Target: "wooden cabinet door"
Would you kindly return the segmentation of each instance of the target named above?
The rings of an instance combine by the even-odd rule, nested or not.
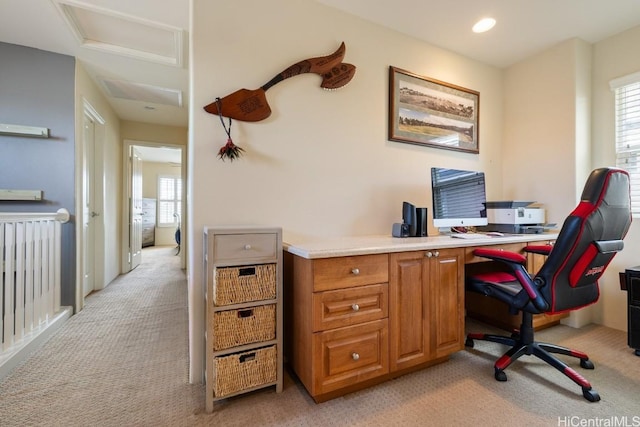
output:
[[[428,283],[428,264],[423,250],[414,252],[394,253],[390,255],[389,272],[389,291],[390,371],[397,371],[427,362],[431,357],[430,351],[429,312],[429,288],[423,284]]]
[[[434,358],[445,356],[462,349],[464,345],[464,249],[446,249],[442,250],[430,251],[432,256],[427,258],[429,265],[429,287],[431,340]]]
[[[445,249],[391,254],[390,262],[389,283],[390,366],[392,372],[424,363],[450,354],[463,348],[464,344],[464,249]]]

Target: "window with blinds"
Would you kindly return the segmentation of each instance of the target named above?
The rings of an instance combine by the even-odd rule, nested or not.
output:
[[[639,160],[640,154],[640,72],[636,74],[610,82],[615,94],[615,119],[616,165],[629,173],[631,180],[631,205],[633,217],[640,217],[640,164]]]
[[[178,176],[174,176],[158,175],[158,204],[157,208],[158,216],[158,226],[177,226],[179,222],[179,217],[181,209],[182,179]]]

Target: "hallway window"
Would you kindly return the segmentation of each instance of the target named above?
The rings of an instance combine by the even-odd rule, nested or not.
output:
[[[158,178],[158,226],[177,226],[181,209],[182,180],[179,176],[159,175]]]

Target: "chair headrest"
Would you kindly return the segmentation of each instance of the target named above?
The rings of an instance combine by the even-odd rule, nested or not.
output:
[[[627,172],[618,168],[609,167],[607,168],[601,168],[593,170],[588,178],[582,193],[581,201],[590,203],[596,205],[602,202],[610,206],[629,206],[629,198],[628,194],[629,184],[629,176]]]

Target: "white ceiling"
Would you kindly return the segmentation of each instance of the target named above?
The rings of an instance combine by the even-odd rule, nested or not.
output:
[[[134,146],[139,153],[142,160],[146,162],[171,163],[177,166],[181,164],[182,156],[182,150],[178,148],[162,147],[140,146]]]
[[[178,126],[188,126],[188,52],[189,0],[52,0],[0,0],[0,41],[36,48],[77,57],[101,89],[121,119]],[[640,25],[640,0],[395,0],[315,0],[324,4],[491,65],[503,68],[565,40],[575,37],[594,43],[625,30]],[[497,19],[497,25],[490,32],[478,35],[469,31],[475,21],[489,15]],[[68,24],[69,20],[81,25],[80,34],[75,34]],[[114,49],[101,49],[104,40],[120,45]],[[137,99],[144,98],[150,102],[122,99],[123,93]],[[71,18],[63,11],[72,9]],[[139,50],[152,52],[146,55],[140,54]],[[170,98],[174,105],[163,102]]]
[[[101,89],[120,118],[128,120],[177,126],[188,126],[188,56],[189,0],[89,0],[0,0],[0,41],[27,46],[76,57]],[[171,56],[180,50],[180,56],[173,64]],[[68,23],[75,23],[80,27],[77,34]],[[123,93],[138,100],[122,99]],[[182,41],[175,41],[175,33],[180,34]],[[109,88],[117,88],[116,93],[108,92]],[[169,96],[174,105],[165,102]],[[181,106],[174,102],[181,97]],[[151,100],[146,102],[138,99]]]
[[[630,28],[640,25],[640,0],[437,0],[395,0],[391,1],[371,0],[315,0],[317,1],[436,45],[488,64],[503,68],[570,38],[578,37],[590,43],[594,43]],[[498,22],[492,30],[483,34],[475,34],[470,30],[474,23],[486,16],[492,16]]]

